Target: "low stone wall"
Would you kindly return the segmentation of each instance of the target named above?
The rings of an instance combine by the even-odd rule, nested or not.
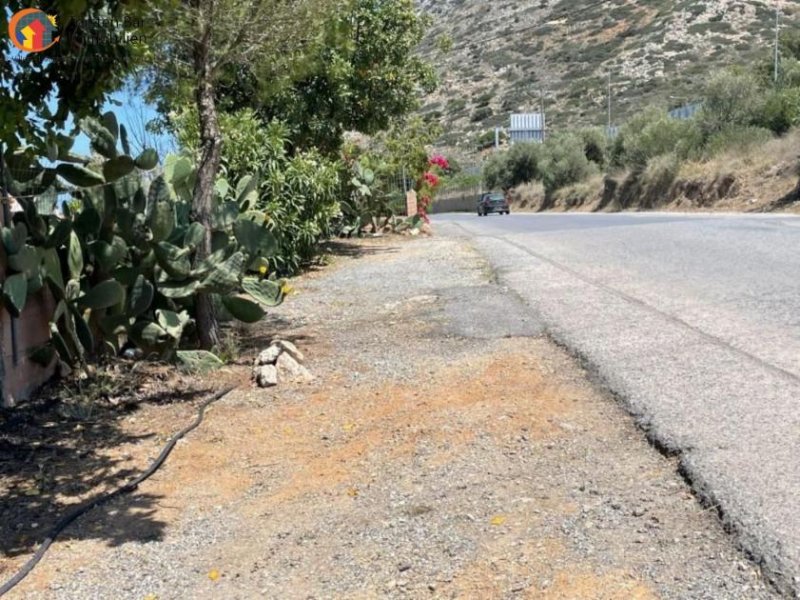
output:
[[[462,194],[437,198],[432,204],[428,212],[431,214],[438,214],[452,212],[474,212],[481,194],[478,192],[466,192]]]

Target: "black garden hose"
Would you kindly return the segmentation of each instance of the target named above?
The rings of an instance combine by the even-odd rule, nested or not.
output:
[[[215,393],[200,404],[195,421],[171,438],[158,457],[145,472],[134,479],[113,491],[100,494],[79,506],[63,516],[47,534],[41,545],[31,559],[11,578],[0,587],[0,596],[5,595],[25,578],[35,567],[40,561],[58,535],[80,516],[120,495],[132,492],[143,482],[149,478],[160,468],[174,448],[178,441],[201,424],[203,420],[205,411],[211,404],[221,399],[238,386],[231,386]]]

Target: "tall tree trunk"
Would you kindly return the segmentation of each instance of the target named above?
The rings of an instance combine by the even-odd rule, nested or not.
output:
[[[211,217],[215,180],[220,165],[222,138],[219,126],[215,95],[214,77],[211,50],[214,7],[215,0],[202,0],[198,3],[202,8],[198,17],[200,28],[200,34],[194,45],[194,69],[197,81],[196,102],[199,116],[201,152],[193,195],[192,213],[193,219],[201,223],[205,229],[205,236],[196,253],[196,262],[204,260],[211,252]],[[218,345],[220,340],[220,328],[212,296],[208,294],[199,294],[197,298],[196,323],[200,343],[202,348],[209,350]]]

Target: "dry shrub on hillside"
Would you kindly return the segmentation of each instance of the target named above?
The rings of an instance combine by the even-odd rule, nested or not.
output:
[[[539,210],[543,205],[545,194],[544,185],[540,182],[533,182],[521,185],[512,190],[511,195],[511,199],[512,205],[516,208],[532,210]]]
[[[566,210],[573,209],[585,209],[589,208],[594,209],[600,203],[604,187],[604,175],[596,173],[584,180],[556,191],[553,195],[552,204],[553,208],[558,208]]]
[[[678,175],[681,162],[675,154],[666,154],[654,158],[649,161],[641,176],[642,196],[641,206],[645,208],[654,208],[670,202],[670,190]]]
[[[776,175],[780,174],[796,178],[798,166],[800,168],[800,129],[795,129],[783,137],[771,139],[763,143],[729,148],[709,160],[683,163],[678,174],[679,179],[692,179],[715,178],[721,175],[731,174],[758,177],[768,173]]]

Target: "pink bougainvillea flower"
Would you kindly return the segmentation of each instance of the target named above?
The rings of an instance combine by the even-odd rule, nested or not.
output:
[[[444,170],[449,170],[449,162],[444,156],[440,155],[433,155],[429,160],[429,164],[433,166],[434,165],[439,167]]]
[[[425,181],[432,187],[436,187],[439,183],[439,177],[435,174],[431,172],[425,172],[424,177]]]

